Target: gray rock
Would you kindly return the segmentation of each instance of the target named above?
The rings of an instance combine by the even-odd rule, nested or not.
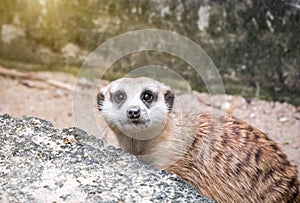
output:
[[[77,128],[73,128],[65,129],[61,131],[54,128],[52,124],[47,121],[32,117],[28,117],[21,119],[13,118],[7,115],[0,115],[0,202],[142,202],[213,202],[208,199],[200,196],[198,192],[193,188],[185,183],[174,175],[159,171],[149,166],[141,164],[135,157],[111,146],[104,147],[103,142]]]

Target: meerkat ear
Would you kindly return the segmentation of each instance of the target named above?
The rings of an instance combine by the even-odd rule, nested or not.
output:
[[[103,103],[105,99],[105,98],[102,92],[101,91],[97,94],[97,98],[98,110],[101,111],[102,109]]]
[[[168,91],[164,94],[164,98],[166,103],[168,107],[169,112],[171,112],[173,105],[175,96],[174,93],[169,90],[166,90]]]

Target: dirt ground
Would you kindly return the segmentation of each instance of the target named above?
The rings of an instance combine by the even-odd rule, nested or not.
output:
[[[285,103],[270,102],[254,99],[247,101],[243,97],[227,95],[228,102],[226,104],[218,103],[218,98],[211,104],[209,96],[205,93],[201,93],[193,92],[199,103],[199,108],[204,111],[209,111],[212,105],[217,108],[221,108],[225,106],[227,112],[242,120],[246,121],[269,135],[270,138],[276,141],[287,155],[292,163],[298,166],[298,178],[300,176],[300,107]],[[72,105],[73,99],[73,91],[51,85],[40,81],[6,77],[0,76],[0,114],[7,113],[15,117],[30,116],[36,116],[51,121],[55,127],[60,129],[74,126]],[[34,73],[37,77],[52,78],[65,84],[73,86],[76,81],[75,77],[62,73],[44,72]],[[182,102],[188,102],[190,95],[183,94],[179,96]],[[106,141],[115,144],[115,140],[108,131],[109,136],[105,135]],[[85,88],[92,88],[87,84]],[[84,79],[80,81],[84,84]]]

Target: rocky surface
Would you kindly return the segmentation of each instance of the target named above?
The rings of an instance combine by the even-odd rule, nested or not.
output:
[[[196,190],[179,179],[175,176],[142,164],[134,157],[112,146],[104,147],[103,142],[79,129],[75,128],[71,128],[62,130],[55,129],[50,122],[33,117],[28,117],[21,119],[17,119],[6,114],[0,116],[0,202],[142,202],[213,202],[200,196]]]

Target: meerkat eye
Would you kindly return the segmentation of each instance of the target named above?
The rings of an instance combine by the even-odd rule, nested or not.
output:
[[[118,103],[121,103],[125,101],[126,99],[126,94],[123,92],[119,92],[121,91],[117,92],[116,92],[114,96],[114,100]]]
[[[153,92],[148,91],[144,91],[146,92],[142,93],[141,98],[142,100],[148,103],[152,102],[154,97],[155,96],[151,93]]]

